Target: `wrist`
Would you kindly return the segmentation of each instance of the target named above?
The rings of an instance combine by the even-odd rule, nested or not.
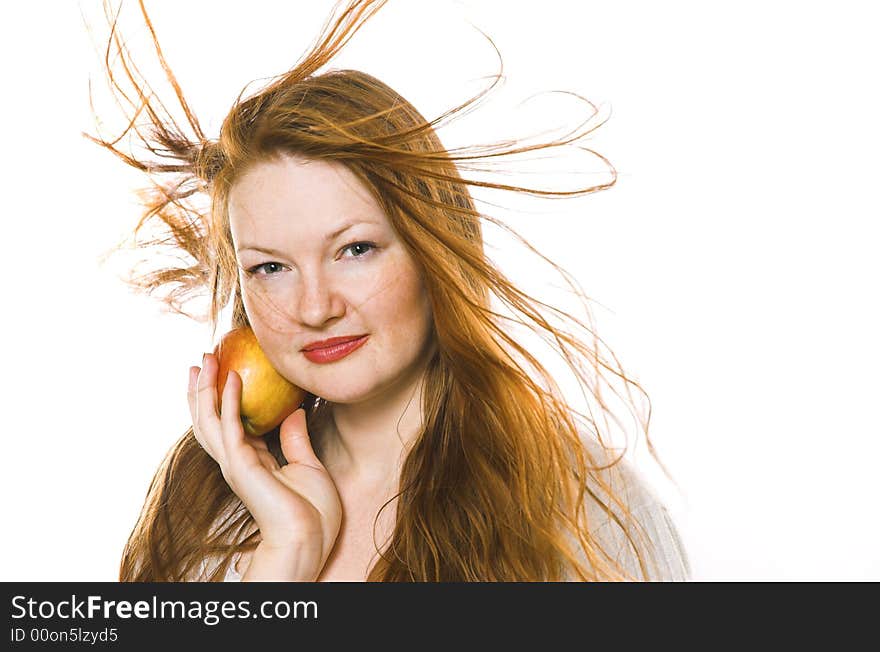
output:
[[[249,565],[242,578],[241,582],[256,581],[315,582],[322,568],[320,551],[306,545],[270,546],[262,541],[254,551]]]

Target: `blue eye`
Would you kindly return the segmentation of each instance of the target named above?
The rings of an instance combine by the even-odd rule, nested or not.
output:
[[[345,251],[351,250],[353,251],[357,248],[367,248],[363,253],[359,254],[353,254],[353,258],[360,258],[364,257],[372,250],[376,248],[375,244],[368,242],[357,242],[348,245],[342,249]]]
[[[267,262],[253,267],[247,270],[249,275],[269,276],[273,275],[283,267],[280,263],[274,262]],[[271,269],[277,269],[275,273],[268,271]],[[260,273],[260,270],[265,270],[265,273]]]

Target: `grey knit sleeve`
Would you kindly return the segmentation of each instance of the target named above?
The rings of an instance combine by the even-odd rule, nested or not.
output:
[[[604,481],[610,485],[615,494],[622,498],[638,525],[634,527],[617,506],[611,507],[617,518],[629,527],[625,533],[618,521],[608,515],[605,509],[594,503],[587,504],[589,520],[592,524],[592,533],[601,545],[602,549],[621,565],[626,571],[637,579],[649,581],[691,581],[692,571],[686,548],[669,510],[640,471],[627,459],[622,459],[601,472]],[[609,453],[595,442],[585,437],[583,441],[596,460],[609,464]],[[609,505],[608,494],[597,483],[589,482],[592,491]],[[635,550],[637,549],[647,567],[644,573]]]
[[[631,542],[617,523],[609,520],[603,523],[596,531],[596,535],[603,543],[605,550],[623,566],[632,576],[649,581],[690,581],[693,577],[687,553],[678,530],[667,508],[657,500],[631,509],[632,513],[644,532],[644,537],[636,535],[632,537],[647,563],[647,575],[643,573]]]

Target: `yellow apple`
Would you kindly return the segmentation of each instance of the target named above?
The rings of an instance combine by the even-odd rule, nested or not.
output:
[[[219,406],[229,370],[235,370],[242,379],[242,391],[240,411],[244,431],[251,436],[262,436],[277,426],[300,406],[306,395],[305,391],[291,383],[277,372],[266,357],[250,327],[241,327],[230,330],[222,336],[214,351],[219,363],[217,385]]]

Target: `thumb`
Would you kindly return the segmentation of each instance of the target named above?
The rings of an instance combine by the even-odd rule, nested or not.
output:
[[[288,463],[297,463],[315,467],[324,468],[313,451],[307,428],[305,412],[304,408],[298,408],[281,423],[280,430],[280,443],[282,452]]]

